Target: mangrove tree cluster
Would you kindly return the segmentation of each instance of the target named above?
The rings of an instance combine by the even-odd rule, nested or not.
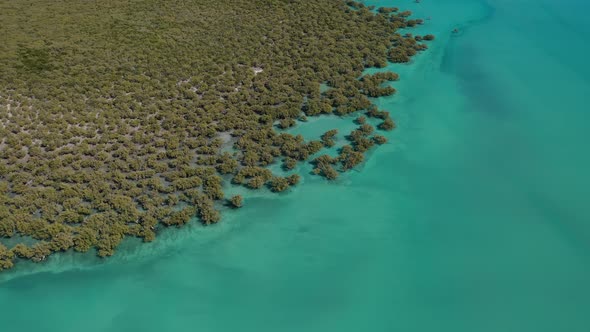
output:
[[[387,82],[399,79],[393,72],[360,77],[366,67],[384,67],[388,62],[407,62],[411,56],[426,48],[420,41],[434,38],[399,34],[398,30],[423,23],[396,8],[368,8],[357,2],[336,0],[140,0],[106,1],[50,0],[16,0],[0,2],[0,227],[0,239],[12,237],[27,239],[26,243],[10,247],[0,244],[0,270],[10,268],[17,259],[42,261],[52,253],[71,249],[82,252],[95,249],[99,256],[110,256],[126,236],[152,241],[160,227],[184,225],[196,216],[206,225],[220,220],[219,205],[230,203],[234,208],[242,206],[242,196],[224,197],[223,185],[229,183],[281,192],[298,183],[298,175],[279,177],[265,167],[281,161],[286,171],[333,145],[336,132],[329,132],[316,142],[283,131],[306,117],[324,114],[344,115],[359,111],[382,121],[378,129],[391,130],[395,125],[388,113],[372,106],[369,98],[394,94],[395,90]],[[386,141],[359,117],[360,127],[349,135],[350,143],[342,148],[339,157],[315,157],[316,172],[330,179],[362,162],[364,152],[374,144]],[[319,89],[325,83],[330,89]]]

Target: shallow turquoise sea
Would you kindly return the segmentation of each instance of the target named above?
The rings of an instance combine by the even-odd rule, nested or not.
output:
[[[589,132],[590,72],[590,20],[585,16],[590,6],[585,0],[423,0],[418,4],[410,0],[366,2],[408,8],[418,17],[431,18],[413,33],[436,33],[437,39],[409,65],[393,65],[388,68],[401,74],[397,95],[375,101],[381,108],[390,110],[399,127],[388,136],[391,142],[373,151],[365,165],[333,183],[308,174],[310,167],[302,166],[303,183],[289,193],[278,195],[263,193],[247,196],[243,210],[226,212],[223,223],[214,227],[193,226],[164,233],[155,243],[144,245],[131,241],[108,261],[68,253],[52,258],[44,265],[20,264],[14,271],[0,274],[0,332],[225,331],[285,331],[522,332],[590,332],[590,174]],[[312,139],[328,129],[340,128],[342,134],[354,127],[350,119],[320,118],[294,129]]]

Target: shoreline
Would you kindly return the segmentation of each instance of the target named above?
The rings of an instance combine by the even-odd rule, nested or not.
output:
[[[250,55],[251,44],[235,48],[241,39],[223,39],[227,48],[246,53],[237,63],[234,55],[223,62],[226,50],[216,55],[215,63],[205,62],[200,69],[177,68],[162,60],[159,48],[146,48],[138,39],[122,45],[144,51],[142,56],[155,52],[149,65],[138,74],[119,68],[124,74],[120,83],[94,71],[89,77],[112,90],[89,89],[82,84],[61,83],[59,89],[52,89],[51,84],[70,79],[49,48],[17,47],[18,62],[1,71],[9,78],[21,72],[22,82],[40,85],[36,88],[16,89],[10,93],[31,105],[0,119],[7,126],[28,122],[33,129],[5,131],[10,141],[0,159],[8,182],[3,194],[8,215],[0,226],[1,236],[12,237],[16,234],[36,239],[35,245],[19,244],[10,248],[0,244],[0,268],[8,269],[21,260],[43,262],[49,255],[74,249],[80,252],[96,250],[99,257],[109,257],[126,237],[142,238],[146,243],[155,240],[157,229],[183,225],[196,219],[206,225],[220,222],[220,210],[230,198],[222,191],[231,175],[231,183],[250,188],[282,192],[299,183],[300,175],[269,171],[282,161],[285,169],[305,163],[314,164],[313,173],[332,180],[364,162],[366,152],[388,140],[381,134],[396,127],[388,111],[376,108],[368,97],[391,96],[397,91],[388,83],[399,80],[397,74],[386,70],[367,75],[361,68],[385,67],[388,62],[409,63],[413,57],[425,50],[434,37],[397,33],[402,29],[423,25],[425,21],[411,17],[411,12],[383,6],[374,13],[362,3],[350,1],[345,3],[299,3],[297,9],[288,6],[276,16],[309,20],[308,14],[318,15],[314,9],[329,11],[316,18],[321,21],[327,15],[344,27],[355,25],[359,27],[345,40],[340,39],[334,30],[312,26],[315,34],[334,39],[334,43],[318,47],[316,39],[290,31],[301,27],[299,23],[285,30],[254,31],[269,45]],[[292,127],[303,116],[364,114],[356,129],[338,134],[342,147],[331,149],[335,137],[321,136],[320,140],[306,140],[282,130]],[[80,93],[78,86],[87,90],[83,95],[86,112],[71,112],[75,104],[67,99]],[[105,66],[114,59],[89,46],[88,51],[94,54],[91,60]],[[285,36],[301,38],[304,48],[282,43],[279,52],[275,44]],[[194,34],[183,34],[182,38],[209,39],[213,33],[193,28]],[[126,40],[135,33],[115,24],[114,34]],[[145,24],[144,16],[154,15],[148,10],[129,17],[130,22]],[[35,12],[37,19],[51,20],[68,14],[60,11],[48,16]],[[150,7],[145,3],[119,5],[108,10],[124,10],[129,6]],[[55,123],[67,121],[66,129],[56,132]],[[134,68],[146,65],[139,58],[129,64]],[[7,17],[9,29],[13,29],[15,12]],[[301,52],[306,47],[316,55],[313,60]],[[112,43],[101,35],[91,35],[101,43]],[[26,93],[50,91],[46,98]],[[169,90],[165,89],[166,75],[173,76]],[[166,28],[173,32],[176,22],[165,22]],[[220,52],[214,48],[196,48],[201,52]],[[62,91],[62,98],[51,98],[51,92]],[[45,107],[56,111],[57,116],[45,114]],[[48,80],[43,76],[50,71],[56,79]],[[129,54],[123,53],[121,61],[130,62]],[[78,71],[90,70],[93,66],[78,66]],[[51,139],[31,136],[51,133]],[[76,10],[87,10],[87,4],[79,4]],[[145,93],[155,89],[160,90],[157,96]],[[321,157],[328,151],[338,157]],[[29,40],[31,36],[24,34],[15,37]],[[177,44],[169,44],[165,49],[174,49]],[[86,18],[85,24],[94,20],[95,16]],[[280,19],[279,26],[291,23]],[[16,210],[25,207],[22,217]],[[206,5],[189,9],[209,9]],[[39,123],[33,119],[49,117]],[[65,55],[66,61],[78,61]],[[118,88],[126,91],[119,97]],[[245,9],[252,5],[243,1]],[[366,124],[366,117],[375,119]],[[249,56],[251,64],[243,62]]]
[[[302,178],[301,186],[291,189],[289,193],[278,195],[267,190],[252,190],[228,183],[224,184],[224,191],[230,196],[236,194],[243,194],[246,200],[246,206],[241,209],[224,209],[223,221],[213,228],[203,227],[195,216],[187,226],[179,229],[164,228],[153,243],[139,243],[138,239],[128,238],[122,245],[122,251],[104,261],[90,253],[57,253],[41,264],[27,263],[34,269],[23,271],[19,268],[3,272],[0,276],[0,285],[16,279],[29,277],[44,273],[57,274],[66,273],[70,271],[89,271],[109,266],[115,266],[124,262],[136,263],[140,265],[142,261],[148,261],[153,258],[150,253],[173,251],[192,239],[207,242],[213,241],[217,237],[223,237],[235,227],[241,227],[237,221],[242,209],[255,208],[249,206],[251,201],[280,201],[289,200],[291,191],[305,192],[312,189],[304,184],[309,184],[342,187],[353,181],[354,176],[363,171],[341,173],[339,178],[333,184],[323,178],[310,174],[313,166],[308,163],[302,163],[297,166],[296,171]],[[348,132],[359,126],[352,121],[363,111],[343,116],[325,115],[314,117],[309,117],[307,122],[299,122],[295,127],[289,128],[287,132],[296,134],[301,132],[314,134],[310,136],[304,135],[306,139],[318,139],[320,135],[326,131],[335,127],[344,129],[339,134],[339,145],[347,144],[347,140],[342,137]],[[379,69],[366,69],[362,75],[380,72],[401,72],[408,71],[407,75],[403,75],[396,86],[405,86],[413,81],[412,72],[422,71],[421,66],[428,66],[432,58],[438,55],[438,49],[443,49],[447,39],[439,38],[435,48],[420,56],[414,58],[413,63],[400,65],[389,63],[387,67]],[[393,145],[398,143],[393,139],[404,132],[403,127],[390,132],[386,135],[390,142],[383,146],[372,148],[367,155],[365,161],[357,167],[364,168],[367,163],[375,163],[381,154],[386,154],[400,148]],[[396,95],[388,97],[372,98],[373,104],[388,103],[394,100],[396,104],[402,105],[408,101],[404,100],[405,88],[401,88]],[[271,169],[278,174],[288,174],[280,169],[280,163],[271,164]],[[203,238],[208,232],[212,238],[207,240]],[[68,263],[64,265],[59,257],[63,257]],[[377,125],[376,119],[370,119],[372,124]],[[330,152],[324,149],[320,154]]]

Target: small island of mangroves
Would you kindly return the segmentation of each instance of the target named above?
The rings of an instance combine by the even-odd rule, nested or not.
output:
[[[369,98],[392,95],[396,90],[386,82],[398,80],[398,75],[391,72],[362,75],[367,68],[409,61],[434,36],[414,36],[406,30],[424,22],[397,8],[372,8],[353,1],[329,0],[130,0],[125,1],[17,0],[0,2],[0,125],[0,270],[11,268],[17,260],[43,261],[54,252],[72,250],[83,252],[94,250],[100,257],[111,256],[125,237],[137,237],[152,242],[163,227],[179,227],[196,218],[206,225],[219,222],[221,206],[242,207],[242,196],[226,197],[222,189],[225,183],[282,192],[298,183],[300,175],[277,176],[266,166],[279,163],[288,171],[305,162],[314,164],[314,173],[332,180],[363,162],[365,152],[387,139],[376,132],[396,128],[388,111],[375,108]],[[337,130],[329,130],[318,140],[309,140],[284,130],[316,116],[331,114],[342,116],[355,113],[358,129],[345,134],[349,143],[340,148],[336,157],[321,152],[333,146]],[[377,129],[367,123],[367,117],[378,119]]]

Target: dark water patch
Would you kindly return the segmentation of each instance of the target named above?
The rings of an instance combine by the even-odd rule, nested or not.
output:
[[[454,68],[453,63],[457,57],[457,53],[455,50],[455,39],[462,37],[472,28],[485,23],[493,19],[497,10],[486,0],[481,3],[484,8],[483,13],[480,17],[467,20],[463,22],[457,22],[454,26],[450,41],[446,45],[440,68],[441,72],[453,74],[452,68]]]
[[[445,68],[444,72],[451,73],[457,78],[460,90],[464,96],[468,99],[467,110],[474,111],[483,112],[498,116],[507,114],[511,112],[510,106],[506,101],[506,92],[499,83],[495,82],[493,76],[486,72],[486,68],[477,47],[470,44],[463,44],[461,45],[453,45],[453,55],[446,58],[444,64]]]
[[[539,211],[539,215],[544,216],[541,220],[553,229],[553,233],[558,234],[568,246],[572,248],[582,262],[587,261],[588,252],[590,252],[590,229],[588,226],[588,218],[590,214],[585,214],[581,212],[585,209],[579,209],[574,212],[563,206],[561,200],[536,191],[531,190],[528,193],[529,200],[534,208]]]

